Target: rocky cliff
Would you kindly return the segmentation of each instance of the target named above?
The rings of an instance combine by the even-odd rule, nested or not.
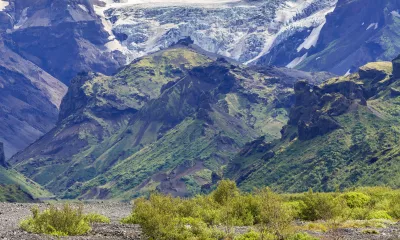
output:
[[[282,136],[280,140],[270,142],[263,139],[248,144],[228,165],[226,172],[226,177],[234,178],[243,189],[250,190],[255,186],[263,186],[267,185],[279,190],[296,192],[305,191],[310,187],[316,190],[330,191],[338,187],[342,189],[353,186],[366,185],[387,185],[398,188],[399,183],[394,176],[398,176],[399,144],[399,112],[400,97],[395,93],[399,85],[398,58],[392,62],[376,62],[365,65],[356,73],[348,76],[331,79],[318,86],[312,85],[304,81],[300,81],[295,84],[295,104],[290,110],[288,124],[282,130]]]
[[[36,65],[17,54],[1,43],[0,39],[0,52],[1,56],[0,63],[0,120],[2,123],[0,126],[0,141],[5,144],[5,155],[8,158],[34,141],[53,127],[57,120],[59,107],[62,99],[66,91],[66,86]]]
[[[53,76],[65,83],[67,83],[78,73],[82,71],[95,71],[107,74],[113,73],[126,62],[121,53],[114,49],[111,50],[105,46],[111,40],[111,36],[105,29],[99,17],[95,14],[91,3],[87,0],[43,0],[39,1],[29,0],[10,0],[10,4],[4,10],[8,15],[9,26],[6,27],[4,36],[6,45],[17,53],[35,64]]]

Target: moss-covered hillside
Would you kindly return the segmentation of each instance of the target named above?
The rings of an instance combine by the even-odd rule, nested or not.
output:
[[[177,45],[169,49],[136,60],[114,76],[108,77],[98,74],[82,74],[74,80],[61,106],[58,126],[22,152],[13,157],[10,161],[15,168],[57,194],[69,198],[129,198],[156,189],[162,192],[180,196],[189,196],[207,189],[220,178],[224,167],[240,150],[246,143],[264,135],[269,140],[280,138],[280,129],[286,124],[288,117],[287,110],[293,101],[292,83],[302,78],[323,80],[324,75],[313,75],[293,70],[284,70],[273,68],[257,70],[239,66],[184,45]]]
[[[281,191],[300,192],[310,188],[327,191],[354,186],[364,186],[387,185],[400,188],[400,75],[400,65],[397,58],[393,63],[389,62],[370,63],[360,68],[359,72],[348,76],[332,79],[318,86],[313,86],[302,80],[295,84],[295,105],[290,111],[288,125],[282,129],[283,138],[272,142],[262,139],[249,143],[229,164],[225,172],[225,176],[235,179],[241,188],[247,190],[267,185]]]
[[[14,170],[10,169],[0,166],[0,202],[32,202],[38,200],[36,199],[48,198],[53,195],[50,193],[41,186]]]

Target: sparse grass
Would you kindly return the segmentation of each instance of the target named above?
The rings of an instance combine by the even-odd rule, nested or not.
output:
[[[366,229],[362,231],[362,233],[367,234],[379,234],[379,231],[375,229]]]

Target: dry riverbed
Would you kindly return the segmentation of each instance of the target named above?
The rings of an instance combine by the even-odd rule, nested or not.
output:
[[[120,219],[127,216],[131,213],[132,206],[128,203],[108,202],[98,202],[94,203],[85,203],[84,208],[85,212],[90,213],[98,213],[106,216],[110,218],[112,224],[94,224],[90,233],[85,236],[62,238],[60,239],[83,240],[99,240],[103,239],[118,240],[127,239],[134,240],[138,240],[142,239],[142,232],[139,225],[124,225],[119,223]],[[32,234],[25,232],[19,229],[19,222],[31,215],[30,210],[33,206],[38,205],[42,209],[48,208],[48,204],[0,203],[0,239],[17,240],[40,240],[57,239],[49,236]],[[400,239],[400,224],[397,223],[392,225],[388,225],[387,228],[374,228],[374,231],[363,229],[357,229],[351,228],[325,232],[307,231],[312,235],[325,240],[335,240],[382,239],[391,240]],[[238,233],[245,233],[249,228],[243,227],[235,229]]]

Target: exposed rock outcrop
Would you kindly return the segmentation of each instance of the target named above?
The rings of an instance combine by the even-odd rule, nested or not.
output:
[[[1,141],[0,143],[0,166],[5,167],[7,166],[5,156],[4,149],[4,145]]]
[[[6,43],[11,49],[37,65],[55,77],[67,84],[78,73],[84,71],[94,71],[106,74],[111,74],[127,62],[120,51],[107,49],[106,44],[110,42],[110,33],[106,31],[100,18],[94,11],[92,4],[89,0],[13,0],[7,12],[15,20],[12,27],[8,27],[5,35]]]
[[[308,140],[335,130],[341,127],[340,124],[332,117],[341,115],[348,111],[349,107],[353,104],[357,104],[366,105],[366,101],[364,97],[363,87],[355,82],[350,80],[342,79],[343,80],[338,79],[329,81],[329,84],[323,84],[319,87],[310,85],[308,82],[304,81],[297,82],[294,87],[295,93],[295,104],[290,113],[289,124],[297,127],[298,131],[298,136],[300,140]]]

